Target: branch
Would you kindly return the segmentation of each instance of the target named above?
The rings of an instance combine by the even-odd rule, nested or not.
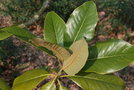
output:
[[[26,22],[19,25],[18,26],[22,28],[26,28],[24,27],[31,25],[35,22],[39,20],[41,18],[39,18],[43,13],[49,6],[49,4],[51,0],[46,0],[43,4],[40,10],[39,10],[37,14],[35,14],[33,18]]]

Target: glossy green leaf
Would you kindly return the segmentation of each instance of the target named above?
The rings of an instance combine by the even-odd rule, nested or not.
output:
[[[88,45],[85,39],[81,39],[83,40],[79,40],[73,43],[70,47],[70,49],[73,53],[68,59],[63,62],[63,68],[62,69],[69,75],[74,75],[80,71],[83,67],[85,64],[88,57]]]
[[[7,38],[11,36],[13,34],[6,33],[8,32],[0,31],[0,40],[6,39]]]
[[[115,40],[111,40],[103,42],[98,43],[94,46],[90,47],[89,52],[90,50],[89,58],[85,66],[82,70],[82,71],[89,72],[94,72],[102,74],[111,73],[119,70],[122,69],[127,66],[133,61],[134,61],[134,46],[133,46],[127,42],[126,42],[122,40],[117,40],[113,39]]]
[[[48,74],[45,70],[41,69],[36,69],[34,70],[28,71],[23,74],[15,79],[13,85],[12,90],[33,90],[31,89],[36,88],[37,85],[42,81],[47,78]]]
[[[93,73],[89,74],[88,74],[84,76],[68,76],[69,78],[79,86],[85,90],[124,90],[124,83],[119,77],[112,75],[101,75]]]
[[[64,48],[55,44],[48,42],[47,42],[40,38],[36,38],[32,40],[32,43],[39,47],[40,46],[44,47],[52,51],[53,53],[54,51],[54,53],[58,58],[59,60],[63,61],[67,60],[70,56],[70,53]]]
[[[37,38],[37,37],[27,30],[25,29],[20,28],[20,27],[15,26],[11,26],[9,27],[5,27],[7,28],[0,29],[1,32],[4,32],[8,34],[9,35],[14,35],[19,38],[23,40],[28,43],[33,45],[31,42],[32,39]],[[40,49],[52,55],[52,53],[50,51],[43,47],[37,47]],[[5,38],[6,38],[6,37],[5,36]],[[4,38],[3,37],[3,39],[4,39]]]
[[[67,31],[65,37],[65,42],[70,43],[72,43],[83,38],[83,37],[87,37],[86,38],[88,41],[92,39],[94,35],[94,31],[96,30],[94,30],[97,23],[98,19],[97,11],[95,3],[92,1],[87,1],[89,2],[85,2],[85,3],[74,10],[69,19],[67,22]]]
[[[64,22],[57,14],[53,12],[49,12],[46,17],[45,19],[45,23],[44,28],[45,29],[44,34],[44,39],[49,42],[57,44],[63,46],[63,37],[64,33],[66,30],[66,26]]]
[[[1,30],[9,33],[16,36],[21,39],[28,42],[29,40],[35,38],[36,36],[32,34],[32,33],[25,29],[20,28],[16,26],[9,26],[11,27],[7,27],[2,29]]]
[[[0,90],[10,90],[10,88],[5,81],[1,78],[0,79]]]
[[[42,90],[56,90],[55,81],[56,80],[51,80],[53,81],[50,81],[44,85],[41,89]]]

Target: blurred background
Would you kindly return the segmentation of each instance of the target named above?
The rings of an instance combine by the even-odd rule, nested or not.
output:
[[[134,0],[93,0],[96,4],[98,10],[99,20],[98,24],[96,28],[95,37],[92,41],[91,43],[93,43],[97,41],[103,41],[114,38],[122,39],[132,44],[134,44]],[[9,83],[11,85],[14,78],[23,72],[35,68],[44,68],[48,69],[55,68],[55,60],[45,53],[44,53],[33,47],[26,44],[22,41],[13,36],[5,40],[0,41],[0,76],[6,79]],[[19,24],[26,22],[34,17],[35,14],[39,11],[42,6],[43,2],[45,2],[45,0],[0,0],[0,28],[2,28],[8,26]],[[27,27],[32,33],[39,36],[40,37],[42,37],[43,33],[43,26],[46,13],[50,11],[54,11],[66,21],[68,21],[67,20],[74,9],[86,1],[90,1],[88,0],[50,0],[49,6],[48,7],[43,13],[39,20],[32,24]],[[134,65],[132,62],[132,64],[120,71],[115,73],[117,75],[124,79],[126,83],[126,90],[134,90]]]

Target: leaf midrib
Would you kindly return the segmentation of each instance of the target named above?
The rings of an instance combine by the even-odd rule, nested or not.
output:
[[[87,60],[93,60],[100,59],[104,59],[109,58],[116,57],[124,55],[128,55],[129,54],[123,54],[123,53],[119,55],[108,56],[104,57],[100,57],[89,59]],[[129,53],[130,56],[130,54],[134,54],[134,53]]]
[[[73,41],[74,43],[75,41],[76,40],[78,36],[81,31],[81,27],[82,28],[86,18],[87,14],[87,13],[89,10],[88,8],[88,11],[84,14],[86,14],[83,20],[82,19],[82,23]],[[87,8],[86,9],[87,11]]]
[[[47,44],[45,45],[45,43],[43,44],[44,47],[46,46],[46,47],[49,47],[51,51],[52,50],[54,52],[54,54],[58,54],[59,57],[60,57],[60,59],[64,60],[64,58],[61,53],[60,53],[61,49],[65,49],[60,47],[61,47],[55,44],[52,45],[51,43],[47,42]],[[59,50],[57,50],[58,48]],[[53,45],[55,45],[53,46]],[[59,49],[60,48],[60,49]]]
[[[53,20],[54,22],[53,17],[51,17],[52,21],[52,24],[54,31],[56,39],[55,39],[57,44],[58,44],[58,40],[57,35],[55,28],[55,26],[53,22]]]
[[[118,85],[114,83],[112,83],[102,80],[95,78],[84,76],[85,77],[78,76],[75,78],[81,78],[93,80],[99,82],[105,83],[106,84],[110,84],[115,86],[119,86],[117,87],[122,86],[118,84]]]
[[[51,88],[53,85],[55,80],[53,80],[49,88],[47,89],[51,89]]]
[[[63,70],[69,67],[75,60],[74,58],[76,58],[79,54],[77,53],[81,53],[78,51],[82,49],[82,46],[78,46],[81,48],[75,52],[78,52],[74,54],[76,55],[73,57],[73,61],[72,59],[70,63],[68,63],[64,68],[63,66]],[[84,41],[83,40],[83,42],[84,42]],[[72,53],[72,55],[73,55],[73,54]]]
[[[49,75],[40,75],[40,76],[30,79],[25,80],[14,85],[15,86],[19,84],[31,81],[38,78],[44,77],[44,78]]]
[[[61,51],[64,50],[64,54],[67,54],[70,56],[70,53],[64,48],[55,44],[52,45],[51,43],[47,42],[48,43],[50,44],[47,44],[46,48],[47,47],[49,47],[51,51],[52,50],[54,53],[55,54],[60,57],[59,60],[60,58],[63,62],[65,59],[65,58],[62,53]],[[43,45],[45,48],[45,44],[43,44]],[[53,47],[53,45],[54,45],[54,46]],[[65,52],[66,52],[67,53],[65,53]]]

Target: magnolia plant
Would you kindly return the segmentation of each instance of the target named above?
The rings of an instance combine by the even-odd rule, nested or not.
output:
[[[113,73],[117,71],[122,69],[128,65],[133,61],[134,61],[134,46],[122,40],[114,39],[108,41],[102,42],[98,42],[93,45],[88,45],[87,42],[89,43],[94,36],[95,29],[98,19],[97,11],[96,6],[93,1],[88,1],[83,4],[74,10],[66,24],[55,12],[50,12],[46,15],[44,27],[44,38],[40,38],[36,36],[24,29],[20,28],[16,26],[12,26],[1,29],[0,30],[0,39],[2,40],[11,36],[14,35],[19,38],[28,43],[44,51],[53,56],[57,57],[59,61],[61,64],[61,66],[57,72],[51,73],[43,69],[36,69],[28,71],[21,75],[16,78],[13,83],[12,90],[31,90],[35,88],[40,84],[47,79],[48,81],[42,85],[39,90],[68,90],[68,88],[64,86],[63,87],[62,78],[67,78],[71,80],[84,90],[123,90],[125,86],[123,80],[116,76],[111,73]],[[8,90],[8,88],[6,89],[2,86],[9,86],[2,84],[0,84],[0,88],[4,90]],[[0,83],[3,82],[4,81],[0,80]]]

